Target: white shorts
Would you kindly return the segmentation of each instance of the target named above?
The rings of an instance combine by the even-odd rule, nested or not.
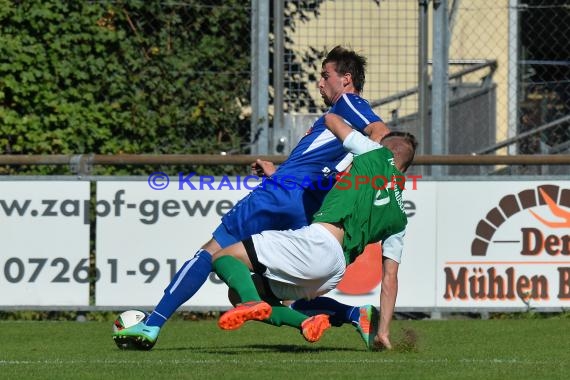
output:
[[[272,291],[277,298],[284,300],[311,299],[326,293],[335,288],[344,275],[346,264],[342,247],[331,233],[321,225],[313,224],[297,230],[275,231],[267,231],[251,236],[255,252],[247,251],[256,269],[255,260],[267,268],[265,272],[261,274],[267,278]]]

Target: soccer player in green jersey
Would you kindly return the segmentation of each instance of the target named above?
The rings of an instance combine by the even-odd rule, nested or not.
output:
[[[277,300],[311,299],[326,293],[335,288],[342,278],[347,265],[353,262],[363,251],[367,244],[381,241],[383,249],[383,275],[380,299],[380,318],[378,332],[371,337],[378,348],[391,348],[389,327],[393,315],[398,289],[397,274],[401,257],[407,220],[403,207],[404,173],[413,160],[417,143],[414,137],[407,133],[391,133],[385,136],[379,144],[356,132],[334,113],[325,116],[327,128],[342,141],[345,149],[353,153],[354,157],[350,171],[339,178],[336,185],[327,195],[321,207],[314,215],[312,224],[297,230],[277,231],[265,231],[226,248],[215,254],[213,258],[213,270],[240,296],[241,304],[220,316],[219,327],[229,330],[239,328],[246,320],[260,320],[279,326],[284,324],[299,328],[305,339],[310,342],[317,341],[330,325],[327,315],[322,314],[310,317],[280,304]],[[250,275],[250,271],[263,276],[263,301]]]

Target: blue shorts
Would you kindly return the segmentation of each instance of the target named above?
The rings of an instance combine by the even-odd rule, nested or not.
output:
[[[222,248],[243,240],[255,234],[268,230],[278,230],[297,229],[309,225],[315,212],[320,208],[326,192],[321,190],[306,190],[297,184],[289,183],[284,186],[268,178],[263,183],[253,190],[222,217],[221,223],[212,235]]]

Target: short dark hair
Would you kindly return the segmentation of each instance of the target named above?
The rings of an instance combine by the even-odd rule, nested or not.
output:
[[[405,172],[413,161],[418,144],[417,140],[414,135],[407,132],[396,131],[392,131],[383,137],[380,142],[382,145],[387,140],[391,138],[400,138],[404,143],[408,145],[409,149],[403,147],[402,145],[398,144],[395,145],[396,149],[392,149],[392,152],[397,159],[401,162],[402,167],[402,171]]]
[[[413,134],[407,132],[397,131],[391,131],[382,138],[382,140],[392,137],[402,137],[412,146],[414,150],[417,148],[418,144],[417,140]]]
[[[322,64],[323,68],[328,63],[335,63],[336,67],[335,69],[338,74],[345,74],[350,73],[352,77],[352,81],[355,88],[358,92],[362,92],[365,81],[365,72],[367,63],[365,57],[358,54],[354,51],[352,51],[339,45],[329,51]]]

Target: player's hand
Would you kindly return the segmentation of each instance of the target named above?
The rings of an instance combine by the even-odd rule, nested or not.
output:
[[[272,176],[274,174],[276,170],[275,166],[272,162],[259,159],[258,159],[253,163],[251,164],[252,172],[253,174],[258,176],[261,177],[265,176],[268,177]]]
[[[375,347],[378,350],[390,350],[392,349],[392,345],[391,343],[388,335],[383,335],[377,334],[374,339]]]

